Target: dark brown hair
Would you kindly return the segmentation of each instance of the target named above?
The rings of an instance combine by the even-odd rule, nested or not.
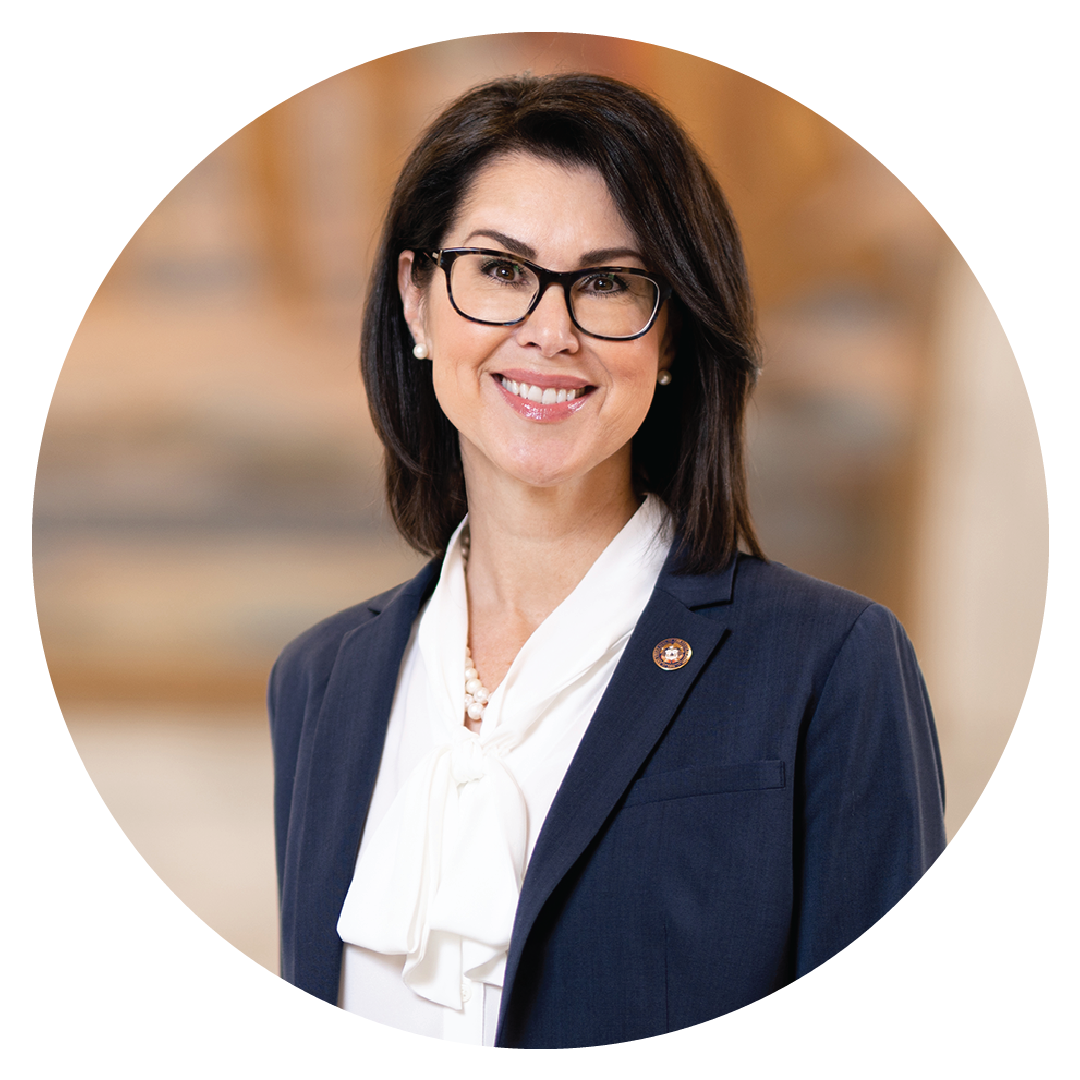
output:
[[[468,508],[457,433],[437,403],[428,366],[415,360],[397,286],[398,256],[404,250],[438,250],[476,173],[494,156],[522,151],[566,165],[592,167],[603,177],[618,209],[639,241],[646,265],[670,281],[675,347],[671,385],[658,391],[632,446],[635,489],[659,495],[671,511],[681,546],[681,571],[707,572],[724,566],[739,547],[761,555],[749,511],[744,458],[744,416],[759,364],[754,312],[738,231],[721,189],[699,153],[673,117],[649,95],[620,81],[591,73],[506,77],[470,90],[445,109],[423,133],[400,174],[389,207],[369,289],[361,339],[361,367],[374,426],[385,448],[386,495],[394,522],[405,539],[416,549],[431,556],[442,551]],[[428,260],[415,260],[416,274],[432,273]]]

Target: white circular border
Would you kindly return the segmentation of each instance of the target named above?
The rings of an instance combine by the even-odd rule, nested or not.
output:
[[[304,6],[237,0],[156,5],[100,0],[93,4],[26,4],[5,19],[2,290],[5,388],[3,659],[7,690],[3,721],[3,1063],[21,1077],[97,1072],[114,1076],[308,1076],[382,1068],[445,1074],[542,1076],[554,1066],[581,1076],[600,1068],[637,1077],[696,1068],[767,1077],[827,1071],[833,1077],[1039,1074],[1065,1059],[1076,1012],[1076,811],[1069,770],[1078,757],[1071,670],[1078,649],[1071,610],[1076,602],[1075,394],[1076,228],[1071,34],[1064,6],[1039,0],[1013,19],[964,0],[912,0],[897,7],[835,0],[711,3],[676,18],[649,2],[590,5],[551,0],[530,19],[494,5],[413,2],[394,23],[338,0],[311,0]],[[79,321],[110,264],[153,207],[197,161],[259,113],[333,73],[388,53],[452,37],[537,29],[621,35],[695,53],[766,82],[822,114],[873,153],[909,187],[946,230],[982,283],[1008,335],[1028,387],[1046,462],[1051,532],[1050,578],[1043,635],[1027,698],[998,770],[954,844],[898,909],[836,959],[779,994],[721,1020],[643,1043],[549,1054],[487,1051],[412,1037],[341,1013],[280,982],[214,935],[165,888],[122,835],[83,770],[56,705],[38,636],[32,586],[30,524],[37,451],[55,380]]]

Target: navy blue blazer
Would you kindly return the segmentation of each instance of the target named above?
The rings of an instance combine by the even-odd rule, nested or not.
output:
[[[719,573],[686,577],[665,566],[542,826],[522,887],[508,955],[496,1044],[523,1048],[596,1045],[651,1036],[715,1018],[779,989],[837,953],[891,909],[944,849],[943,776],[929,701],[911,644],[892,613],[862,597],[758,558],[740,556]],[[417,612],[438,579],[437,560],[408,583],[327,619],[292,642],[277,661],[270,682],[283,978],[318,997],[336,1004],[343,948],[335,927],[350,882],[378,768],[401,659]],[[693,656],[681,670],[663,670],[651,659],[654,646],[666,637],[687,640]]]

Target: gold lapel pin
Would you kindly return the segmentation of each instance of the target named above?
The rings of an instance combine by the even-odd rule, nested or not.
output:
[[[692,649],[687,641],[677,638],[671,638],[660,641],[654,648],[652,654],[653,660],[657,666],[664,670],[676,670],[686,666],[692,655]]]

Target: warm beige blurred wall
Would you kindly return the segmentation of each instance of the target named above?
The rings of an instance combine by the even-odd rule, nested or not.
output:
[[[409,576],[420,563],[390,532],[380,505],[378,453],[356,371],[357,335],[367,267],[390,186],[420,126],[449,98],[475,82],[509,72],[586,68],[618,75],[654,91],[683,120],[712,163],[740,221],[760,309],[765,365],[751,417],[751,492],[762,539],[771,557],[871,596],[896,610],[915,641],[935,703],[946,758],[950,832],[966,817],[1004,745],[1031,669],[1045,586],[1046,512],[1037,440],[1018,371],[986,301],[939,227],[895,177],[828,122],[757,82],[694,57],[614,38],[530,34],[470,39],[412,50],[330,78],[254,121],[180,181],[123,252],[84,319],[61,375],[43,441],[35,519],[35,577],[43,639],[59,699],[90,772],[129,836],[173,889],[214,927],[269,967],[274,963],[267,751],[262,695],[270,663],[285,641],[318,618]],[[248,867],[249,886],[222,885],[221,866]],[[251,890],[264,897],[259,919],[252,919]],[[210,871],[198,851],[218,851]]]
[[[1002,752],[1023,701],[1038,641],[1046,589],[1049,541],[1045,483],[1037,432],[1021,376],[1007,340],[986,297],[963,260],[952,251],[944,269],[933,347],[934,375],[918,514],[913,634],[937,716],[948,785],[947,824],[952,836],[972,808]]]

